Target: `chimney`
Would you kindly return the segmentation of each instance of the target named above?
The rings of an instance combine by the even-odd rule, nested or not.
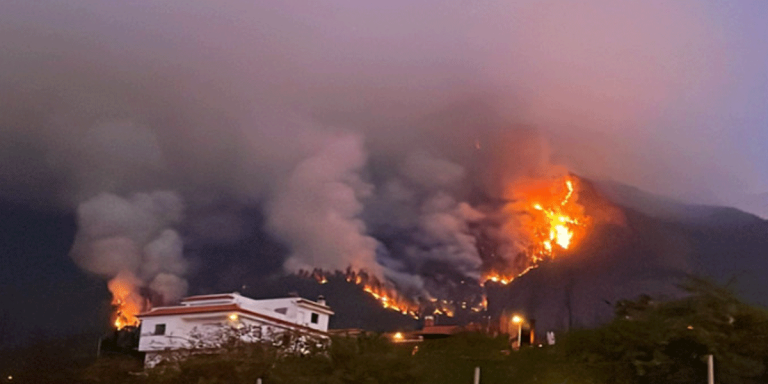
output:
[[[431,327],[435,325],[435,321],[433,316],[425,316],[424,319],[424,327]]]
[[[326,301],[324,296],[323,295],[319,295],[316,300],[318,304],[322,305],[326,305]]]

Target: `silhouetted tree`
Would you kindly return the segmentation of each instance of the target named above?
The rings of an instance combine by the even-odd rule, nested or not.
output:
[[[610,324],[600,329],[571,332],[561,350],[573,358],[574,365],[584,376],[603,377],[605,382],[646,383],[679,383],[702,382],[706,380],[706,354],[714,354],[718,383],[768,383],[766,368],[768,361],[768,314],[766,310],[742,303],[732,292],[705,279],[692,278],[680,286],[689,294],[681,300],[655,301],[646,295],[634,301],[624,300],[616,304],[617,318]]]

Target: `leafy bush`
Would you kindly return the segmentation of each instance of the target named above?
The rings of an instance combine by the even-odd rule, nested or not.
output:
[[[574,375],[588,376],[600,383],[685,383],[706,381],[706,354],[713,354],[715,358],[717,382],[725,384],[768,382],[768,311],[742,303],[729,290],[702,279],[692,279],[681,286],[689,295],[682,299],[656,302],[645,296],[635,301],[622,301],[617,306],[617,317],[612,323],[597,329],[570,332],[558,350],[573,367]]]

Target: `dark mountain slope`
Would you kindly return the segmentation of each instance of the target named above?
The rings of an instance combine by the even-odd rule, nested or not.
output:
[[[527,317],[536,319],[540,330],[550,330],[593,326],[611,319],[616,300],[636,297],[642,294],[673,296],[681,294],[676,286],[690,274],[705,276],[720,282],[735,278],[734,289],[747,301],[764,306],[768,305],[768,234],[768,221],[732,208],[687,205],[653,196],[631,187],[610,185],[609,193],[604,193],[599,186],[584,181],[584,190],[579,199],[589,214],[598,216],[612,205],[621,212],[622,220],[597,221],[586,238],[574,248],[516,280],[506,287],[489,287],[489,311],[495,315],[505,310],[519,311]]]

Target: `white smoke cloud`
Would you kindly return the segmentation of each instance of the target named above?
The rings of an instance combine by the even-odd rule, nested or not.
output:
[[[80,204],[77,211],[78,229],[71,254],[76,263],[84,269],[109,279],[122,276],[138,288],[143,286],[151,289],[168,303],[177,300],[186,292],[187,284],[183,277],[187,270],[187,263],[183,256],[183,247],[181,237],[172,227],[179,225],[183,215],[184,206],[181,198],[176,193],[165,191],[158,191],[150,193],[136,193],[127,199],[113,194],[103,193]]]
[[[141,265],[140,275],[147,280],[162,273],[174,275],[183,275],[187,269],[187,263],[183,256],[183,246],[182,239],[176,231],[171,229],[165,229],[153,240],[144,247],[144,255]]]
[[[277,180],[273,196],[267,206],[268,224],[271,231],[290,246],[291,254],[284,264],[287,271],[317,268],[332,270],[342,270],[350,266],[356,269],[364,269],[373,274],[382,276],[375,259],[378,242],[366,233],[366,225],[360,217],[364,207],[361,201],[372,193],[372,186],[361,179],[359,173],[366,163],[366,157],[361,138],[355,135],[342,134],[332,136],[323,141],[317,152],[299,163],[284,180]]]
[[[179,276],[167,273],[160,273],[154,277],[148,286],[152,291],[161,294],[165,302],[173,302],[179,300],[186,294],[188,287],[187,281]]]

